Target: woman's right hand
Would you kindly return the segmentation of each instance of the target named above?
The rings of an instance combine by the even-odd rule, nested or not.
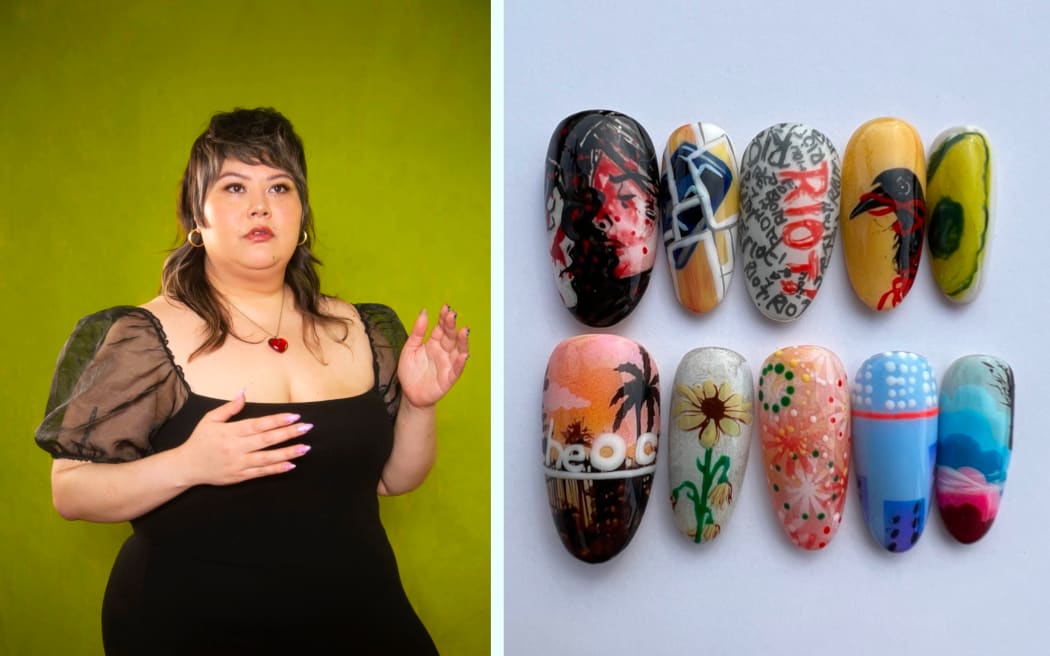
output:
[[[312,424],[300,423],[298,414],[282,413],[230,422],[245,406],[245,395],[243,391],[232,400],[205,414],[185,443],[175,449],[188,477],[187,483],[192,486],[200,484],[227,485],[255,478],[288,472],[296,466],[291,461],[306,454],[310,449],[309,445],[299,444],[273,449],[269,447],[303,435],[312,428]]]

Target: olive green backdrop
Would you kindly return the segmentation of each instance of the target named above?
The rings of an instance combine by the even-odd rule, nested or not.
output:
[[[127,2],[3,0],[0,4],[0,308],[4,321],[0,380],[0,654],[100,654],[100,604],[109,569],[129,526],[63,521],[50,506],[49,456],[34,445],[32,434],[42,415],[57,354],[78,318],[106,306],[143,303],[157,293],[161,264],[175,237],[175,191],[192,142],[215,111],[272,105],[292,120],[306,147],[323,290],[351,301],[384,301],[410,322],[423,305],[435,316],[442,302],[451,303],[471,329],[472,353],[465,376],[439,408],[439,461],[423,488],[407,496],[382,500],[383,517],[409,597],[444,654],[482,654],[489,650],[489,8],[487,0],[356,2]]]

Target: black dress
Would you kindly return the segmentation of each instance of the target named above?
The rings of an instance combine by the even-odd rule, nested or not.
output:
[[[302,437],[279,445],[309,443],[311,452],[296,460],[296,470],[228,486],[197,486],[131,522],[134,529],[115,561],[103,603],[103,638],[107,654],[433,654],[437,650],[404,594],[395,558],[380,521],[376,487],[391,449],[399,392],[395,375],[397,359],[406,334],[395,314],[386,306],[358,305],[372,344],[375,384],[370,391],[354,397],[315,402],[282,404],[248,403],[237,419],[296,411],[315,428]],[[37,433],[37,442],[55,456],[105,462],[123,462],[182,445],[205,413],[226,402],[193,394],[171,356],[159,321],[143,308],[118,307],[87,317],[79,323],[60,357],[44,422]]]

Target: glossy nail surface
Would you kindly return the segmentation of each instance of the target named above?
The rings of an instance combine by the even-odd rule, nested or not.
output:
[[[561,342],[552,352],[545,375],[543,398],[543,456],[549,502],[554,524],[565,547],[578,559],[593,563],[607,561],[625,548],[638,528],[651,491],[656,462],[660,421],[659,378],[656,365],[644,348],[627,338],[607,334],[577,336]]]
[[[913,285],[921,258],[926,217],[925,190],[925,154],[919,135],[911,125],[897,118],[878,118],[861,125],[850,138],[843,157],[842,212],[843,247],[849,279],[858,297],[873,310],[889,311],[901,303]]]
[[[760,371],[758,387],[758,408],[765,471],[774,511],[788,537],[799,547],[809,550],[824,549],[835,535],[841,522],[850,469],[850,400],[844,367],[834,353],[819,346],[799,346],[778,350],[765,361]]]
[[[927,172],[927,187],[930,212],[928,232],[931,268],[937,284],[949,299],[962,303],[973,301],[980,289],[992,215],[992,165],[988,136],[978,127],[956,127],[945,131],[936,139],[931,149]]]
[[[874,539],[890,552],[902,552],[912,548],[924,530],[930,504],[937,447],[938,402],[936,381],[931,366],[925,358],[914,353],[897,351],[874,355],[862,364],[852,386],[854,460],[861,504],[869,531]]]
[[[615,112],[594,110],[577,113],[561,121],[552,135],[547,153],[546,182],[547,229],[555,280],[563,302],[579,321],[590,326],[611,326],[633,311],[647,287],[657,248],[657,191],[658,165],[653,145],[645,130],[631,118]]]
[[[676,525],[685,536],[696,543],[707,542],[718,536],[725,529],[742,485],[748,459],[752,425],[752,376],[743,356],[727,349],[708,347],[692,350],[683,357],[675,376],[668,433],[671,500]]]
[[[963,544],[975,542],[986,534],[997,515],[1009,465],[1012,447],[1012,423],[1014,404],[1014,380],[1012,370],[1005,361],[991,356],[974,355],[961,358],[953,363],[946,373],[941,385],[936,480],[937,500],[941,515],[950,533]]]
[[[778,321],[791,321],[801,316],[816,296],[830,261],[839,220],[841,177],[839,157],[833,145],[823,133],[801,123],[784,123],[770,127],[757,135],[744,152],[741,162],[742,253],[741,257],[745,281],[752,301],[765,317]]]
[[[739,187],[736,159],[729,137],[722,129],[712,123],[695,123],[679,127],[670,137],[664,152],[660,189],[660,200],[663,234],[675,294],[680,304],[693,313],[705,313],[715,308],[727,293],[735,268],[739,207]]]

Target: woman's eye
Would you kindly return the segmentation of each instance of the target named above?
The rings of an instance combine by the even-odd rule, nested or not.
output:
[[[236,183],[231,183],[225,186],[225,190],[229,192],[236,193],[240,193],[244,191],[243,185]]]
[[[278,193],[284,193],[289,190],[289,186],[283,183],[279,183],[272,186],[271,190]]]

